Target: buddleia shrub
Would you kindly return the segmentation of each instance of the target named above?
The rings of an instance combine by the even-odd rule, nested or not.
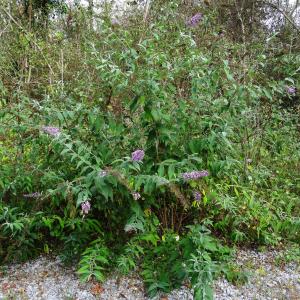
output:
[[[228,256],[226,245],[277,245],[287,240],[297,241],[299,237],[299,142],[297,106],[299,87],[298,57],[294,52],[278,56],[280,40],[276,35],[244,44],[231,39],[218,20],[217,10],[203,7],[183,8],[178,1],[156,2],[143,23],[137,14],[128,14],[119,22],[113,22],[107,10],[95,18],[94,27],[86,23],[87,11],[75,7],[71,19],[61,27],[61,15],[54,27],[49,27],[48,42],[39,34],[23,35],[18,27],[12,27],[10,42],[2,45],[0,51],[10,64],[3,67],[5,76],[0,85],[0,203],[3,214],[0,227],[1,257],[13,256],[24,246],[26,255],[55,252],[66,262],[79,262],[80,273],[84,279],[97,278],[102,281],[114,267],[124,273],[139,272],[144,279],[151,296],[161,291],[167,292],[188,280],[193,284],[196,298],[211,298],[213,277],[232,269],[223,267]],[[30,63],[30,67],[12,73],[13,57]],[[9,55],[14,52],[13,39],[18,41],[17,55]]]

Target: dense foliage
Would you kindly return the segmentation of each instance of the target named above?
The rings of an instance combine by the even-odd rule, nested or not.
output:
[[[300,60],[297,33],[289,24],[284,24],[273,31],[262,23],[258,24],[254,35],[247,34],[240,39],[232,37],[231,24],[225,23],[219,7],[180,5],[181,1],[155,2],[142,20],[140,12],[124,15],[121,19],[111,18],[109,7],[104,7],[101,13],[90,20],[90,10],[78,6],[68,7],[57,1],[59,8],[53,19],[48,19],[51,8],[47,8],[47,25],[32,27],[27,13],[18,18],[19,8],[1,4],[2,24],[6,29],[1,33],[0,56],[1,79],[0,87],[0,259],[4,262],[27,259],[41,253],[57,252],[65,262],[79,262],[78,272],[85,281],[94,278],[103,281],[107,273],[115,268],[125,274],[135,270],[144,278],[150,297],[161,291],[167,292],[189,279],[195,291],[195,299],[212,299],[212,278],[221,274],[234,281],[245,280],[229,260],[234,245],[277,245],[288,241],[300,243],[300,199],[299,72]]]

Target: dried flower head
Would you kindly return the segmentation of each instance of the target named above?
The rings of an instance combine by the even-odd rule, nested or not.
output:
[[[100,177],[103,177],[107,176],[108,172],[103,170],[102,170],[98,172],[98,176]]]
[[[188,180],[195,180],[200,178],[205,177],[209,175],[209,172],[205,170],[201,170],[203,171],[195,171],[187,172],[182,174],[183,179]]]
[[[138,161],[138,162],[143,160],[145,154],[143,150],[139,149],[137,150],[135,150],[134,153],[133,151],[131,156],[133,161]]]
[[[60,129],[56,127],[48,126],[43,126],[42,129],[44,132],[52,136],[56,137],[60,135]]]
[[[192,27],[196,27],[200,22],[203,18],[203,17],[202,13],[198,13],[196,14],[188,20],[186,24],[188,25],[186,26]]]
[[[132,197],[133,195],[134,200],[137,200],[141,198],[141,197],[140,193],[136,192],[132,192]]]
[[[88,200],[86,201],[85,202],[81,204],[82,213],[85,215],[88,214],[91,208],[91,205],[89,201]]]

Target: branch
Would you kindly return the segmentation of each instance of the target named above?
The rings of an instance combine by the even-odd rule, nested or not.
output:
[[[0,38],[4,32],[5,33],[8,26],[8,24],[0,33]]]
[[[150,1],[152,0],[147,0],[145,9],[143,21],[146,22],[147,17],[148,17],[150,6]]]

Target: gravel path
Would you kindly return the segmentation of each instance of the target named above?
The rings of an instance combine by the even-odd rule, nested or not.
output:
[[[75,270],[71,268],[66,268],[60,263],[59,259],[52,259],[48,257],[41,257],[36,260],[19,265],[13,265],[7,268],[0,268],[0,299],[41,300],[94,300],[98,299],[109,300],[143,300],[147,299],[142,283],[139,279],[133,278],[110,279],[101,285],[97,283],[88,283],[81,284],[75,274]],[[262,253],[250,250],[239,250],[234,261],[244,270],[251,272],[252,274],[248,283],[241,286],[235,286],[229,283],[224,279],[220,279],[215,282],[215,300],[241,300],[245,299],[258,300],[300,300],[300,268],[299,264],[291,263],[279,266],[274,261],[279,254],[285,255],[278,251],[269,251]],[[182,289],[174,291],[169,296],[163,296],[159,299],[166,300],[186,300],[193,299],[191,293],[187,288],[183,287]]]

